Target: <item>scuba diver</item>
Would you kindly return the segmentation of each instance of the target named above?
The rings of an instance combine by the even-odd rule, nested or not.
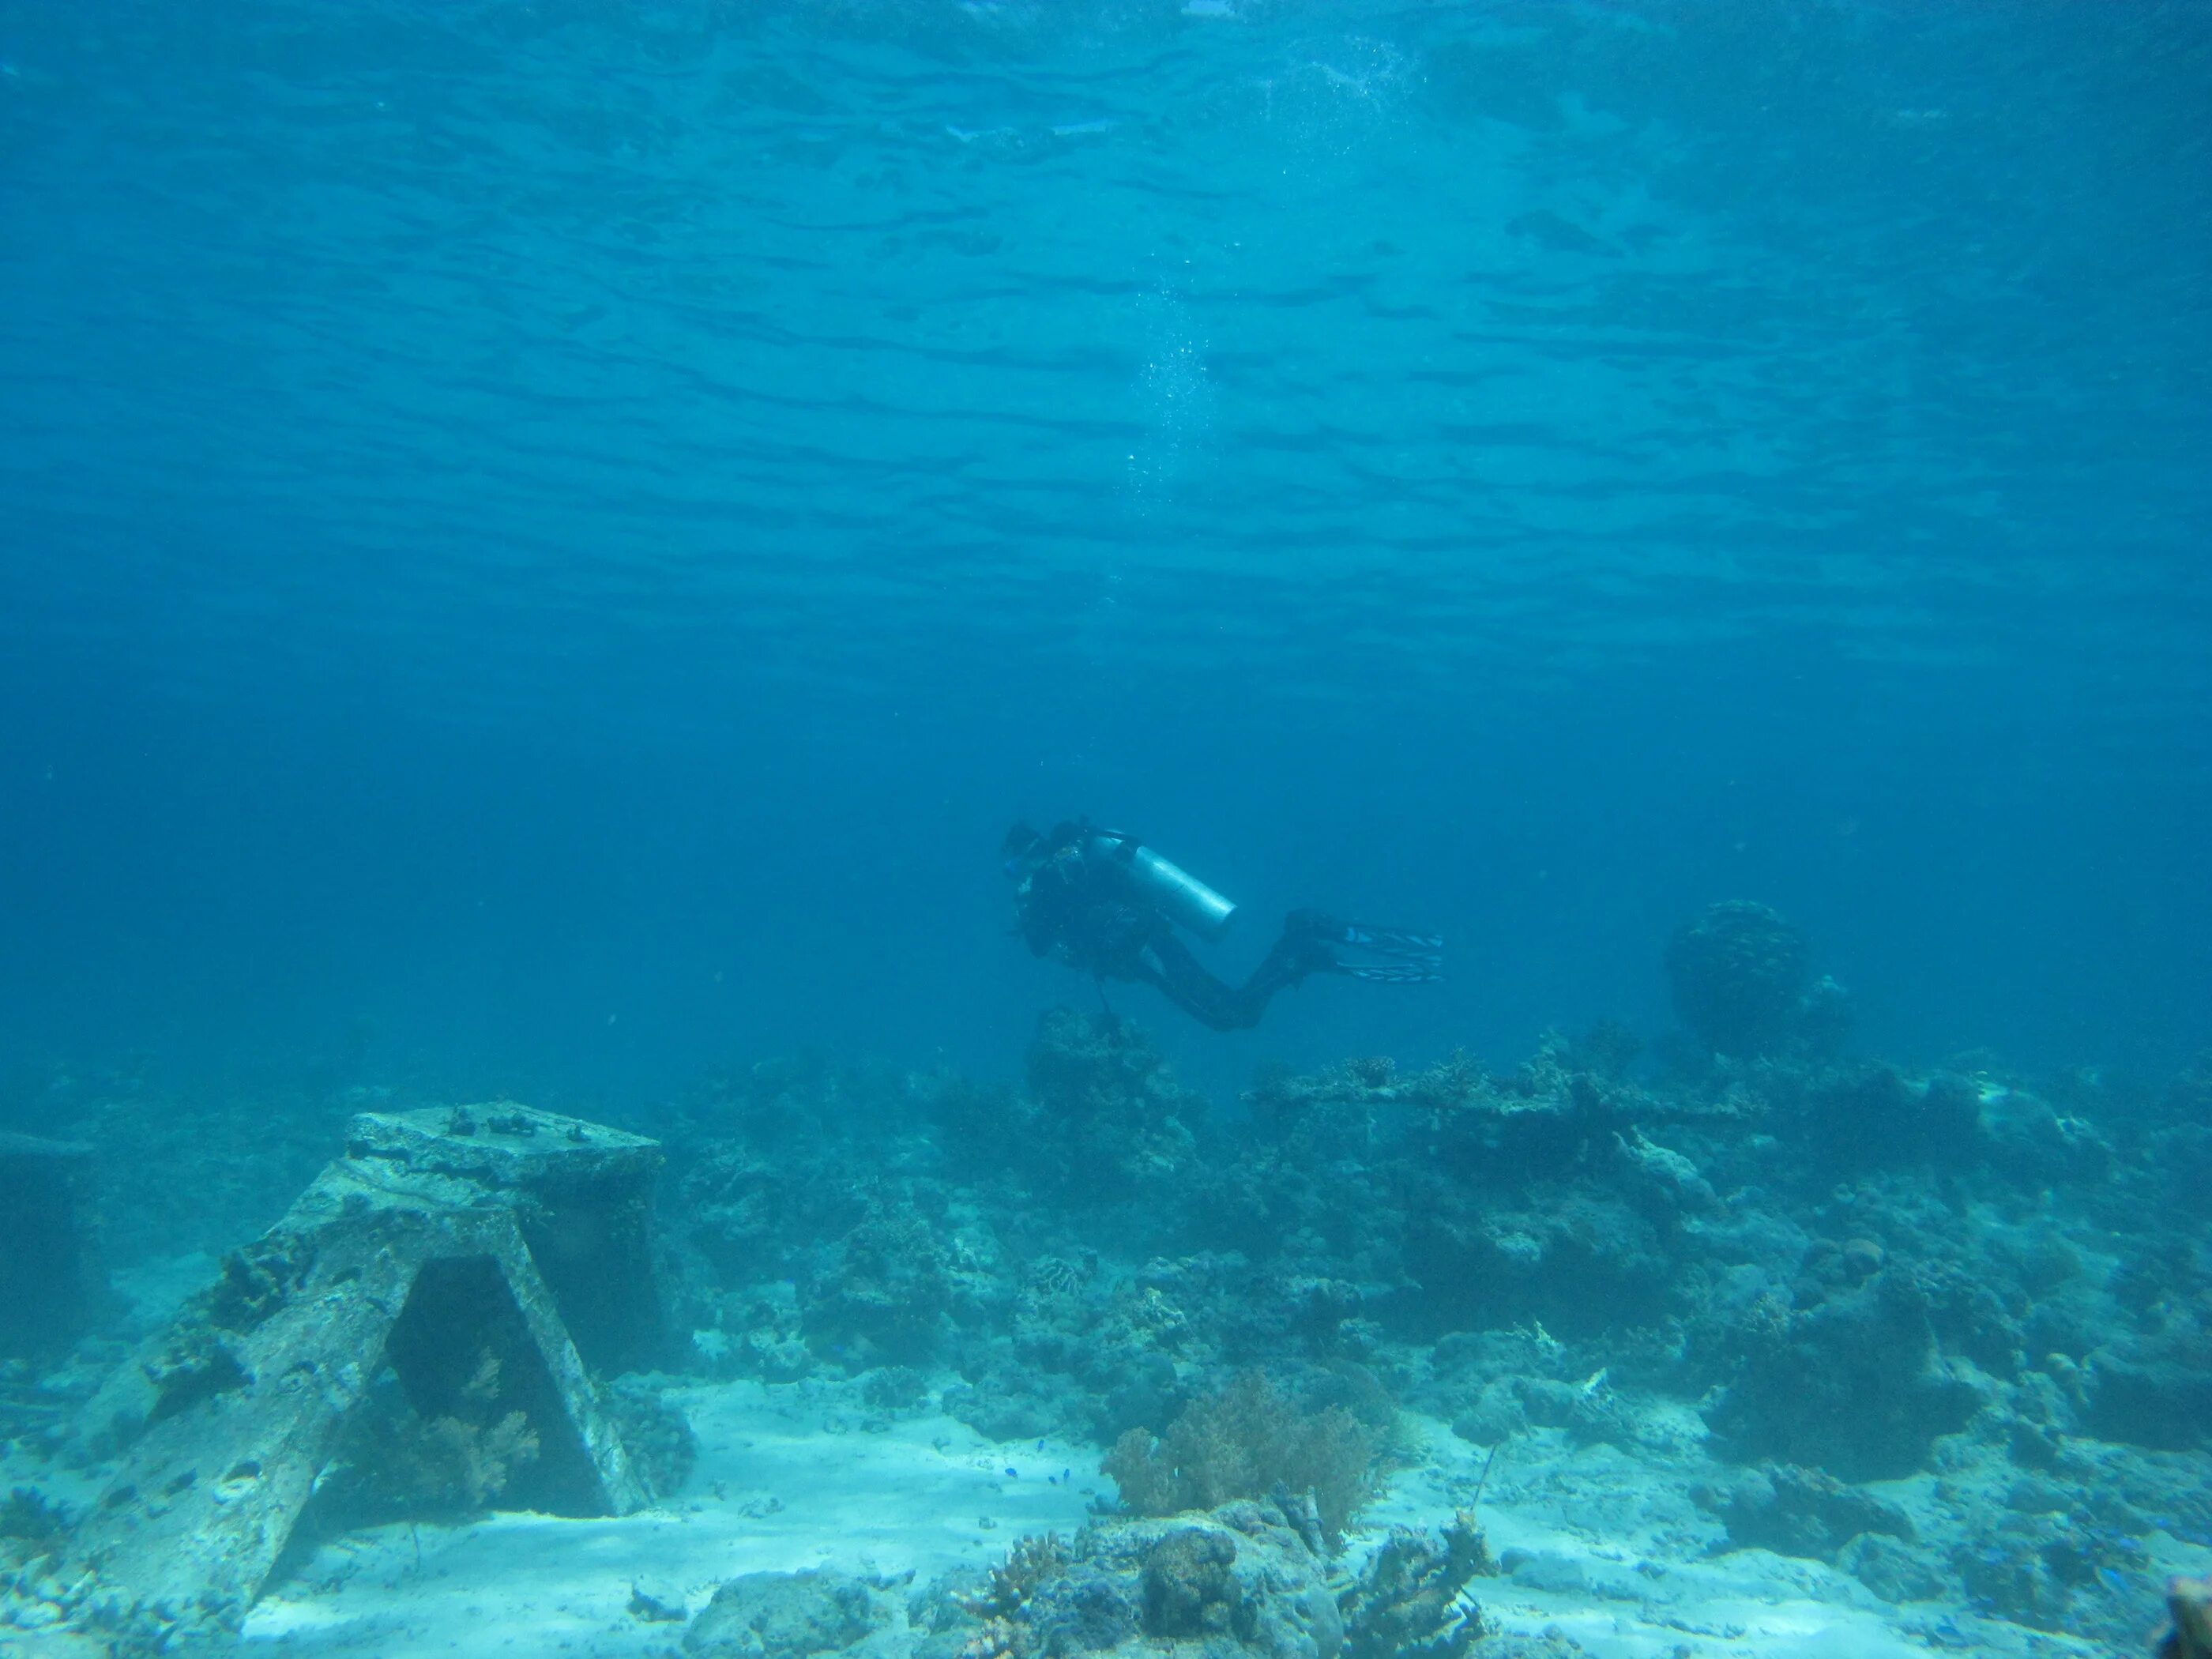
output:
[[[1236,905],[1125,832],[1099,829],[1086,819],[1060,823],[1045,836],[1023,823],[1009,831],[1001,851],[1006,874],[1015,881],[1018,930],[1036,956],[1052,955],[1092,975],[1102,992],[1105,980],[1145,981],[1204,1024],[1220,1031],[1255,1026],[1273,994],[1320,971],[1386,982],[1413,983],[1442,979],[1441,939],[1344,922],[1309,909],[1293,910],[1264,960],[1242,986],[1231,986],[1204,968],[1175,933],[1176,922],[1206,939],[1219,939],[1237,914]]]

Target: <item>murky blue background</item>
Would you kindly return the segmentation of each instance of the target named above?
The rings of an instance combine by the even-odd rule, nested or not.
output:
[[[1263,1054],[1521,1053],[1541,1027],[1612,1014],[1660,1030],[1664,936],[1708,899],[1753,896],[1796,915],[1860,1000],[1869,1047],[2157,1069],[2206,1041],[2212,999],[2211,692],[2212,9],[2201,4],[945,5],[933,3],[31,3],[0,9],[0,1048],[23,1091],[55,1060],[206,1069],[313,1062],[521,1091],[645,1094],[703,1064],[804,1044],[1011,1071],[1038,1007],[1087,989],[1012,941],[994,848],[1007,820],[1083,811],[1139,830],[1255,912],[1222,963],[1241,971],[1294,902],[1448,933],[1455,976],[1436,988],[1310,984],[1254,1036],[1217,1038],[1125,992],[1203,1082],[1234,1083]]]

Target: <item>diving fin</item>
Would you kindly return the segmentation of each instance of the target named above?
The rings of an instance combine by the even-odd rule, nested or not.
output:
[[[1355,923],[1344,924],[1336,942],[1388,957],[1440,965],[1444,942],[1440,935],[1415,933]]]
[[[1369,963],[1338,963],[1334,970],[1347,976],[1376,982],[1396,983],[1425,983],[1442,981],[1443,977],[1439,959],[1432,962],[1399,961]]]
[[[1321,942],[1328,952],[1328,970],[1378,982],[1408,983],[1427,982],[1443,979],[1443,937],[1346,921],[1307,911],[1293,920],[1302,921],[1310,937]]]

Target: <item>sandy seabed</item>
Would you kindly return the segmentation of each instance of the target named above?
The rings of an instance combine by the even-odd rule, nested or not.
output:
[[[631,1612],[645,1599],[696,1615],[721,1582],[740,1573],[826,1567],[919,1585],[947,1571],[988,1564],[1023,1534],[1079,1529],[1111,1486],[1098,1476],[1097,1452],[1055,1440],[994,1443],[949,1417],[927,1413],[886,1424],[842,1386],[746,1382],[672,1389],[700,1439],[700,1461],[682,1493],[665,1505],[617,1520],[574,1520],[502,1513],[467,1525],[391,1525],[325,1544],[255,1607],[241,1639],[245,1651],[420,1659],[458,1654],[544,1653],[640,1659],[678,1649],[683,1626]],[[1946,1649],[1988,1654],[2100,1656],[2100,1645],[1990,1620],[1943,1601],[1886,1604],[1844,1571],[1757,1549],[1712,1553],[1719,1529],[1689,1496],[1707,1465],[1694,1413],[1662,1409],[1642,1426],[1649,1448],[1572,1447],[1557,1430],[1516,1439],[1491,1467],[1478,1513],[1492,1549],[1512,1570],[1474,1587],[1491,1626],[1533,1637],[1556,1631],[1602,1659],[1669,1659],[1683,1655],[1757,1655],[1778,1659],[1879,1659]],[[1401,1468],[1346,1541],[1342,1567],[1351,1574],[1395,1526],[1438,1527],[1475,1498],[1488,1455],[1429,1417],[1407,1414]],[[2212,1571],[2212,1551],[2152,1540],[2168,1571]],[[1922,1477],[1881,1488],[1893,1500],[1925,1513],[1928,1480]]]

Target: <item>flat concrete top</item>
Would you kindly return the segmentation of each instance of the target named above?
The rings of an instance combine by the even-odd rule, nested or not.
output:
[[[351,1119],[347,1135],[349,1157],[392,1160],[404,1165],[453,1173],[477,1172],[526,1180],[533,1175],[556,1178],[648,1169],[659,1162],[659,1143],[650,1139],[508,1101],[495,1101],[393,1113],[363,1113]]]

